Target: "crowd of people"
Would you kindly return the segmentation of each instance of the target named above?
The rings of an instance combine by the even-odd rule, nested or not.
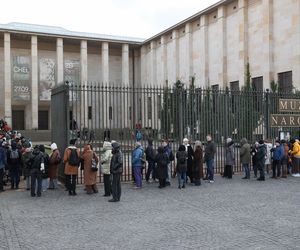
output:
[[[32,197],[40,197],[43,191],[58,189],[58,166],[63,163],[67,191],[70,196],[76,196],[76,183],[79,167],[83,172],[86,193],[90,195],[98,192],[97,184],[97,175],[99,171],[103,175],[104,185],[104,196],[112,196],[109,202],[119,202],[121,197],[121,178],[123,171],[123,155],[119,143],[115,141],[104,141],[102,155],[97,155],[90,143],[85,144],[83,150],[75,146],[77,139],[72,139],[62,155],[59,151],[56,143],[52,143],[48,153],[44,145],[37,145],[33,146],[31,142],[23,137],[18,133],[12,133],[6,123],[1,121],[1,129],[5,125],[4,135],[0,140],[0,192],[4,192],[4,186],[10,184],[10,189],[19,189],[20,177],[23,176],[26,188],[30,193]],[[214,184],[214,169],[217,147],[213,141],[211,135],[206,135],[205,147],[199,140],[192,143],[185,137],[177,151],[173,152],[168,140],[163,140],[156,150],[152,139],[148,139],[148,146],[144,149],[140,140],[136,140],[135,147],[132,152],[131,164],[134,189],[142,189],[143,175],[144,169],[147,168],[145,177],[146,183],[159,182],[158,188],[164,188],[171,185],[171,178],[177,176],[179,189],[185,189],[187,183],[197,186],[201,186],[201,179]],[[266,175],[272,171],[272,178],[285,178],[289,175],[296,177],[300,177],[299,169],[300,165],[300,142],[296,138],[289,141],[281,140],[276,140],[274,145],[269,141],[260,140],[251,146],[244,137],[241,141],[239,151],[235,150],[236,143],[230,138],[226,138],[225,148],[224,169],[222,176],[231,180],[233,174],[233,168],[237,163],[236,152],[239,152],[239,161],[244,170],[244,179],[250,179],[250,164],[252,164],[253,174],[258,181],[265,181]],[[204,174],[203,164],[207,166]],[[172,165],[176,166],[172,174]]]

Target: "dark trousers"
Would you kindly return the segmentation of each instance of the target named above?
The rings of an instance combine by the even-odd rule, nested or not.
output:
[[[207,170],[208,174],[208,179],[210,180],[214,180],[214,159],[210,159],[206,161]]]
[[[120,180],[121,174],[112,174],[112,193],[113,199],[119,201],[121,196],[121,184]]]
[[[274,179],[276,177],[280,177],[281,173],[281,161],[277,160],[273,160],[272,167],[273,175]],[[277,171],[277,176],[276,174]]]
[[[13,166],[15,167],[11,167],[10,172],[11,184],[11,188],[15,188],[14,187],[18,188],[20,180],[20,174],[19,167]]]
[[[164,178],[159,178],[159,187],[161,188],[166,187],[166,179]]]
[[[233,173],[232,168],[232,166],[230,165],[225,165],[225,167],[223,177],[227,177],[229,179],[233,178],[232,177],[232,171]]]
[[[42,174],[40,170],[38,169],[32,169],[31,172],[31,195],[34,196],[36,195],[36,182],[37,184],[37,195],[40,196],[41,196],[42,184]]]
[[[0,169],[0,191],[4,190],[3,189],[3,184],[4,172],[4,168]]]
[[[66,186],[69,192],[69,193],[73,193],[74,194],[76,190],[76,177],[78,176],[74,175],[66,175]]]
[[[257,169],[259,170],[260,176],[259,178],[265,178],[265,172],[264,167],[265,169],[265,164],[263,162],[259,162],[257,165]]]
[[[254,176],[257,177],[258,167],[256,162],[254,165],[253,163],[253,166]]]
[[[103,175],[104,181],[104,187],[105,195],[109,196],[110,194],[111,196],[111,183],[110,174],[105,174]]]
[[[250,172],[249,163],[243,163],[242,165],[244,169],[245,173],[245,177],[248,179],[250,179]]]
[[[151,172],[152,174],[152,179],[155,179],[155,162],[151,161],[148,161],[148,167],[146,175],[146,181],[149,181],[150,177]]]

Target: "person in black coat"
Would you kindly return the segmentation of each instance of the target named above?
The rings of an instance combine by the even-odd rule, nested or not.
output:
[[[146,181],[149,182],[151,171],[152,173],[152,178],[154,181],[156,177],[155,174],[155,151],[153,147],[153,140],[149,138],[148,141],[148,145],[145,151],[146,157],[146,159],[148,163],[148,167],[146,175]]]
[[[11,189],[15,189],[14,188],[18,189],[19,187],[20,177],[20,173],[22,165],[22,155],[20,151],[19,151],[17,147],[17,143],[14,141],[12,141],[11,145],[11,149],[7,151],[7,162],[9,167],[9,171],[11,179]]]
[[[194,167],[194,151],[192,147],[189,143],[189,140],[186,138],[183,139],[183,144],[187,153],[187,177],[189,177],[191,183],[195,182],[194,181],[193,171]]]
[[[155,158],[155,161],[157,164],[156,174],[158,179],[159,179],[159,188],[163,188],[166,187],[166,179],[168,175],[168,164],[169,160],[168,157],[164,152],[164,148],[161,146],[157,149],[158,153]]]
[[[35,146],[33,151],[29,159],[30,172],[31,176],[31,196],[34,197],[37,195],[39,197],[41,196],[42,186],[42,174],[45,169],[44,166],[44,156],[42,152],[40,151],[39,146]],[[36,181],[37,183],[37,193],[36,191]]]

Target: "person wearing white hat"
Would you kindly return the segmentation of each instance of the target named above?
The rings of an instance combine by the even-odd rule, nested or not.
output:
[[[49,188],[47,188],[51,190],[57,188],[58,170],[59,164],[60,164],[62,160],[61,155],[56,144],[57,143],[52,143],[51,146],[52,153],[51,153],[49,161],[49,168],[48,172],[49,178]]]
[[[104,184],[104,190],[105,192],[103,196],[110,196],[112,187],[111,186],[111,180],[110,165],[112,157],[112,143],[108,141],[104,141],[103,146],[104,153],[101,156],[101,173],[103,174]]]

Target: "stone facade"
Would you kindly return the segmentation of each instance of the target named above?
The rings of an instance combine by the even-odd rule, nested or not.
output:
[[[24,112],[24,129],[49,128],[47,124],[41,125],[38,118],[41,111],[48,111],[48,125],[50,125],[50,91],[52,87],[65,81],[74,82],[94,82],[98,84],[133,86],[170,86],[179,80],[187,85],[194,76],[196,87],[203,87],[215,85],[220,88],[229,87],[234,81],[241,88],[244,84],[245,66],[249,62],[251,77],[256,78],[262,77],[261,88],[270,88],[270,81],[279,82],[278,73],[289,72],[290,77],[284,84],[300,89],[300,0],[224,0],[147,40],[123,39],[106,36],[66,34],[66,29],[56,32],[57,28],[49,32],[32,31],[0,26],[0,89],[0,116],[12,123],[12,116],[20,116],[19,111]]]

